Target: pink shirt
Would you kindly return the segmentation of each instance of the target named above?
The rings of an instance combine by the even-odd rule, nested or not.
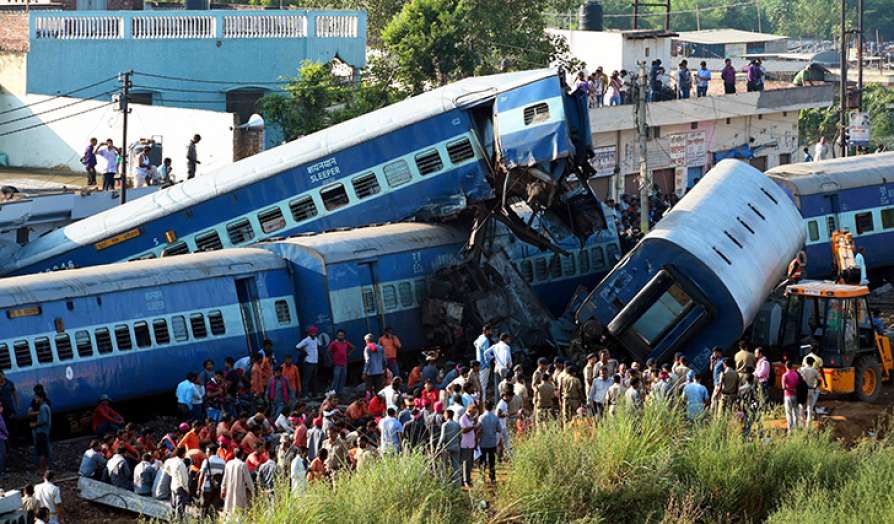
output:
[[[754,370],[754,375],[760,384],[761,383],[765,382],[769,379],[770,371],[770,364],[766,357],[762,356],[757,362],[755,372]]]
[[[797,393],[797,388],[800,378],[799,373],[793,369],[787,371],[782,378],[782,384],[784,391],[784,397],[794,397]]]
[[[349,348],[349,343],[346,341],[340,341],[336,339],[331,342],[329,348],[332,354],[332,361],[334,366],[347,366],[347,356]]]
[[[460,445],[461,448],[470,449],[474,449],[476,446],[476,436],[474,430],[468,432],[462,433]],[[474,423],[468,415],[466,413],[460,418],[459,423],[462,429],[474,427]]]

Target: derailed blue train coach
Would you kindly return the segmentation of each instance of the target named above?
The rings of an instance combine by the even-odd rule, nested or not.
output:
[[[676,352],[684,353],[692,369],[706,369],[712,347],[730,348],[754,319],[762,303],[784,276],[787,265],[803,245],[804,233],[798,209],[782,188],[747,164],[734,160],[723,160],[714,167],[618,264],[589,295],[577,313],[577,320],[585,337],[602,342],[638,361],[654,358],[661,362],[670,360]]]

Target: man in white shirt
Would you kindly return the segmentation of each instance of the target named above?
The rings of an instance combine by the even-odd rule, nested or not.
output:
[[[183,517],[189,497],[189,481],[188,470],[184,462],[186,449],[181,446],[176,449],[175,456],[166,460],[163,466],[163,471],[169,475],[171,479],[171,504],[176,517]]]
[[[51,470],[47,470],[44,475],[44,482],[36,485],[34,489],[34,498],[39,502],[40,506],[48,509],[49,513],[47,524],[65,524],[62,508],[61,492],[58,486],[53,484],[54,474]]]
[[[296,349],[300,354],[304,353],[302,369],[302,378],[305,394],[312,397],[317,394],[316,376],[319,359],[319,341],[317,337],[318,333],[317,327],[312,325],[307,329],[307,336],[296,345]]]
[[[476,359],[481,365],[479,374],[480,382],[482,390],[480,398],[484,398],[486,394],[491,374],[491,362],[488,358],[487,350],[491,348],[491,342],[492,328],[489,324],[485,324],[482,329],[482,333],[474,342]]]
[[[613,383],[612,379],[608,377],[608,368],[603,366],[599,370],[597,375],[593,380],[588,393],[588,400],[593,413],[597,416],[602,416],[604,412],[606,396],[608,390]]]
[[[818,161],[823,160],[829,158],[829,148],[826,137],[822,136],[815,146],[815,151],[813,157],[814,161]]]
[[[307,479],[306,448],[299,447],[298,452],[292,461],[290,469],[291,487],[293,494],[303,495],[306,490],[307,484]]]
[[[504,332],[500,336],[500,341],[487,351],[492,353],[494,364],[494,372],[497,377],[501,377],[504,369],[510,372],[512,365],[511,345],[512,339],[510,334]],[[499,403],[500,395],[499,388],[497,388],[495,399]]]
[[[858,251],[855,257],[855,263],[860,270],[860,285],[868,285],[869,283],[867,275],[867,267],[864,256],[864,248],[860,247],[857,251]]]
[[[105,143],[98,146],[95,152],[97,159],[97,166],[102,174],[102,191],[114,190],[114,179],[117,173],[117,161],[120,152],[118,148],[113,145],[113,141],[110,137]]]
[[[387,415],[380,420],[378,426],[380,434],[380,451],[383,455],[387,453],[396,453],[400,451],[400,436],[403,430],[401,423],[396,418],[396,409],[390,406],[387,410]]]
[[[815,415],[815,408],[820,392],[820,386],[823,380],[823,377],[818,367],[815,367],[816,362],[813,356],[808,355],[804,360],[805,365],[798,370],[807,386],[808,390],[806,405],[802,405],[799,410],[802,418],[805,418],[805,427],[809,429]]]

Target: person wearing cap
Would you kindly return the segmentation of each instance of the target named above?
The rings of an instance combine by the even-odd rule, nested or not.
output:
[[[125,419],[115,410],[110,406],[111,398],[106,394],[102,394],[99,400],[99,403],[94,410],[92,418],[92,428],[97,437],[101,438],[109,433],[118,433],[116,432],[125,426]]]
[[[395,377],[400,376],[400,371],[397,354],[401,347],[401,342],[399,338],[393,334],[391,327],[385,327],[382,334],[378,340],[378,345],[383,348],[386,365]]]
[[[594,353],[589,353],[586,357],[586,364],[583,370],[583,385],[585,389],[588,389],[596,376],[596,365],[598,362],[598,356]]]
[[[749,344],[744,340],[739,342],[739,349],[734,356],[735,368],[736,372],[739,374],[740,382],[744,381],[744,377],[748,372],[753,372],[756,366],[756,359],[754,353],[749,348]]]
[[[362,376],[367,389],[373,389],[377,391],[384,386],[385,380],[385,362],[384,351],[381,346],[374,342],[374,337],[371,333],[364,336],[364,348],[363,352],[364,362]]]
[[[494,372],[499,377],[503,376],[503,370],[511,370],[512,364],[511,344],[512,340],[512,336],[505,332],[500,335],[500,341],[487,351],[492,354],[494,365]],[[501,393],[497,390],[496,399],[498,401]]]
[[[306,335],[296,346],[299,355],[303,355],[303,363],[302,367],[303,385],[307,396],[316,396],[318,392],[317,385],[317,372],[319,360],[319,351],[318,330],[315,325],[311,325],[307,330]]]
[[[566,377],[563,381],[560,395],[563,418],[563,424],[567,425],[573,419],[585,396],[583,386],[580,379],[577,376],[577,370],[576,366],[570,366],[566,373]]]
[[[595,416],[600,417],[604,414],[605,410],[606,395],[613,382],[609,376],[607,367],[601,367],[598,371],[597,375],[593,380],[588,390],[588,394],[587,398],[591,411]]]
[[[557,397],[556,390],[550,375],[546,370],[539,376],[539,381],[534,387],[534,406],[535,424],[540,424],[553,418],[556,405]]]
[[[549,361],[544,357],[540,357],[537,361],[537,367],[533,373],[531,382],[532,388],[536,388],[541,381],[544,374],[548,372],[549,365]]]
[[[481,398],[485,398],[490,383],[492,360],[492,353],[487,353],[492,345],[492,328],[490,324],[485,324],[482,329],[482,332],[474,342],[475,354],[475,359],[480,362],[479,379],[481,390]]]

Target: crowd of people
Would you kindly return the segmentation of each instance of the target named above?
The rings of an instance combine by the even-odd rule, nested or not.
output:
[[[80,160],[87,174],[87,186],[93,186],[102,191],[111,191],[122,184],[122,167],[123,159],[127,152],[115,145],[112,137],[101,143],[95,137],[90,139]],[[151,152],[155,144],[147,144],[138,148],[139,152],[136,156],[132,168],[134,187],[143,187],[147,185],[157,185],[166,186],[176,182],[171,158],[164,158],[159,165],[153,165]],[[195,177],[197,165],[201,163],[198,158],[196,145],[201,141],[201,136],[197,134],[188,143],[186,156],[187,180]],[[101,175],[101,179],[98,183],[97,175]]]
[[[460,486],[471,487],[476,461],[482,478],[494,483],[497,461],[511,460],[512,442],[546,420],[558,420],[567,425],[576,419],[614,415],[623,406],[635,412],[647,402],[666,402],[681,406],[690,421],[698,421],[712,412],[737,413],[747,436],[773,379],[767,356],[743,343],[733,358],[723,358],[719,348],[713,352],[706,381],[679,353],[671,364],[619,362],[605,349],[581,362],[540,358],[532,372],[513,360],[512,336],[505,332],[496,337],[488,324],[474,343],[474,358],[467,365],[445,361],[437,351],[426,352],[404,376],[398,366],[399,338],[389,330],[380,337],[364,336],[361,384],[346,388],[343,376],[333,372],[327,394],[316,394],[317,369],[325,352],[333,366],[346,366],[346,352],[351,348],[342,331],[331,341],[312,328],[282,363],[275,363],[270,344],[257,354],[235,361],[228,357],[220,369],[208,360],[199,373],[190,373],[175,392],[182,422],[161,436],[126,422],[104,396],[94,412],[93,427],[97,437],[84,453],[78,474],[144,495],[170,501],[175,514],[182,514],[190,503],[206,514],[245,511],[255,496],[272,497],[278,483],[289,482],[292,492],[302,494],[310,483],[331,481],[386,455],[413,449],[430,455],[433,473]],[[799,371],[792,370],[781,377],[789,428],[812,422],[820,379],[821,358],[810,352]]]
[[[611,219],[615,224],[623,252],[628,252],[643,236],[640,226],[641,222],[641,198],[635,195],[621,194],[618,201],[610,198],[604,202]],[[678,196],[673,192],[664,193],[658,186],[654,185],[649,197],[649,227],[653,227],[664,215],[668,213],[679,200]]]

